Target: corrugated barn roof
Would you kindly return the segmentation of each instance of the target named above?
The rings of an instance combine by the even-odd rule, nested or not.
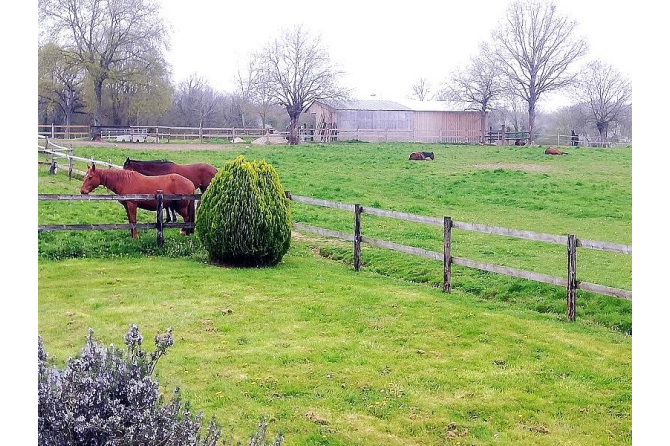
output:
[[[411,109],[404,105],[393,101],[383,100],[351,100],[345,101],[339,100],[341,101],[330,101],[324,102],[329,106],[339,110],[360,110],[383,111],[410,111]]]

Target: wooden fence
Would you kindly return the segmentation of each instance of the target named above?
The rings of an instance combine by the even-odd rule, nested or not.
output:
[[[443,262],[444,266],[443,283],[443,291],[447,293],[451,291],[451,264],[559,286],[566,288],[567,319],[571,321],[575,321],[575,297],[577,289],[625,299],[632,300],[632,291],[576,280],[577,247],[632,255],[632,246],[592,240],[578,239],[575,235],[561,236],[457,221],[453,221],[450,217],[437,218],[380,209],[363,207],[359,204],[346,204],[296,195],[286,192],[291,201],[348,211],[354,213],[353,234],[319,228],[299,223],[292,223],[295,229],[353,242],[354,270],[359,271],[361,262],[360,258],[361,242],[376,246]],[[556,277],[534,272],[480,262],[452,255],[451,246],[451,232],[453,228],[464,230],[563,245],[567,251],[567,269],[565,277]],[[436,252],[363,236],[361,229],[361,217],[363,213],[377,216],[440,226],[443,228],[443,252]]]
[[[96,230],[129,229],[156,229],[157,233],[157,244],[160,248],[164,243],[164,229],[172,228],[187,229],[195,228],[195,223],[165,223],[162,218],[165,200],[199,200],[202,194],[164,194],[160,189],[156,194],[103,195],[73,195],[39,194],[37,200],[58,201],[70,201],[74,200],[83,201],[116,201],[123,200],[142,201],[157,200],[156,223],[114,224],[41,225],[38,226],[38,232],[65,231]]]

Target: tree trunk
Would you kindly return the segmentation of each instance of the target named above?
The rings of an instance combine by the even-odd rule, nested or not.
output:
[[[535,128],[534,124],[536,115],[535,106],[535,99],[531,98],[529,102],[528,112],[529,130],[529,145],[535,144]]]
[[[298,145],[299,143],[298,125],[299,119],[299,115],[290,116],[289,135],[288,141],[290,145]]]
[[[486,141],[486,129],[487,125],[486,120],[487,115],[485,110],[481,110],[481,139],[480,141],[483,145]]]
[[[100,125],[101,120],[102,100],[102,88],[104,79],[96,79],[94,82],[94,86],[95,100],[96,100],[93,117],[93,124],[96,126]]]

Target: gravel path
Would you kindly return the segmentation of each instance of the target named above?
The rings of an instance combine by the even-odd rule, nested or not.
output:
[[[101,147],[146,150],[219,150],[221,151],[237,149],[250,146],[250,144],[221,144],[195,143],[129,143],[108,142],[92,141],[68,141],[64,142],[56,142],[56,144],[66,147],[72,146],[73,147]]]

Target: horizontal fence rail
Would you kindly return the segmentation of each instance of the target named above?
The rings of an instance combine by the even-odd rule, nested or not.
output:
[[[549,284],[567,288],[568,320],[574,320],[574,290],[579,289],[604,295],[632,300],[632,291],[615,288],[576,280],[576,276],[571,280],[570,276],[574,274],[576,263],[576,247],[593,249],[632,255],[632,246],[607,242],[579,239],[572,235],[568,236],[554,235],[472,223],[453,221],[448,217],[438,218],[375,208],[371,208],[290,194],[287,190],[286,195],[290,200],[301,203],[355,212],[354,234],[320,228],[299,223],[292,223],[295,229],[354,242],[354,269],[359,270],[360,243],[366,243],[370,245],[445,262],[444,291],[450,292],[450,268],[451,264]],[[568,246],[568,277],[557,277],[534,272],[480,262],[451,255],[451,228],[561,245]],[[360,232],[360,213],[444,227],[445,234],[444,249],[442,253],[362,236]]]
[[[162,221],[163,202],[166,200],[170,201],[187,200],[200,200],[202,194],[164,194],[160,190],[155,194],[98,195],[70,195],[48,194],[38,194],[38,200],[55,201],[157,201],[156,218],[156,223],[100,224],[77,224],[67,225],[63,224],[53,225],[38,225],[38,232],[67,231],[96,230],[137,229],[156,229],[157,233],[157,245],[162,247],[164,238],[163,229],[175,228],[180,229],[191,229],[195,228],[195,222],[185,223],[167,223]]]

